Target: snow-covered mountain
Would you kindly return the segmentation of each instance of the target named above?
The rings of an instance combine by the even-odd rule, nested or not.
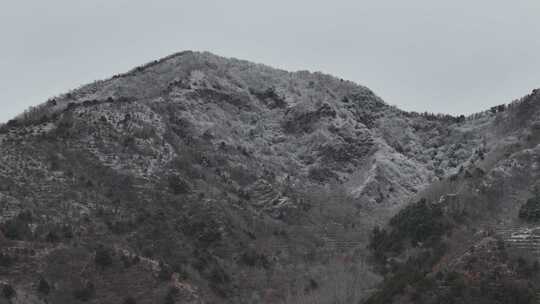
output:
[[[313,303],[353,303],[372,293],[382,278],[367,246],[372,228],[384,225],[399,211],[422,196],[437,202],[466,188],[465,175],[476,176],[487,189],[518,165],[520,159],[534,159],[537,136],[537,92],[510,106],[502,106],[470,117],[409,113],[388,105],[366,87],[321,73],[283,71],[245,61],[190,51],[175,54],[104,81],[98,81],[50,100],[20,115],[0,128],[0,196],[3,239],[0,260],[0,275],[6,297],[19,303],[123,303]],[[456,187],[446,185],[448,181],[456,181]]]

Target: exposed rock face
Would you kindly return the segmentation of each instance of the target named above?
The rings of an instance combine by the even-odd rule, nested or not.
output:
[[[208,53],[182,52],[106,80],[87,85],[48,102],[2,127],[0,135],[0,195],[6,256],[11,258],[10,248],[34,248],[31,254],[14,257],[1,279],[32,301],[69,302],[73,300],[119,303],[127,291],[140,303],[154,303],[167,298],[181,302],[297,302],[300,297],[319,299],[332,288],[332,279],[369,290],[377,280],[369,267],[364,267],[366,232],[377,223],[382,223],[434,181],[457,174],[474,160],[496,128],[496,115],[485,115],[472,120],[407,113],[386,104],[368,88],[320,73],[288,72],[240,60],[223,58]],[[34,287],[42,276],[53,287],[48,295],[39,295]],[[102,244],[110,258],[110,263],[96,264],[93,258]],[[335,294],[357,300],[363,296],[344,289]],[[355,274],[347,267],[330,279],[328,272],[350,264],[355,266]],[[535,137],[537,128],[531,128],[529,136]]]

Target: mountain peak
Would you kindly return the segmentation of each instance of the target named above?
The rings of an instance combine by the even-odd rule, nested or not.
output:
[[[14,291],[42,304],[44,296],[33,289],[34,284],[55,286],[48,296],[49,302],[93,301],[118,303],[127,292],[141,303],[155,303],[167,298],[193,304],[202,301],[226,303],[300,301],[324,298],[337,280],[359,293],[338,300],[359,302],[382,278],[370,267],[348,267],[367,263],[369,231],[398,214],[398,224],[404,216],[397,212],[410,206],[437,219],[445,219],[437,204],[456,204],[467,185],[475,185],[468,195],[482,195],[508,174],[518,174],[519,164],[533,166],[535,144],[540,138],[535,130],[536,111],[523,111],[519,104],[472,118],[403,112],[386,104],[368,88],[321,73],[289,72],[245,61],[220,57],[209,53],[185,51],[160,59],[109,79],[88,84],[30,110],[0,129],[0,202],[4,208],[0,222],[5,252],[0,252],[0,266],[13,265],[4,277]],[[431,200],[429,204],[410,205],[421,197]],[[520,103],[535,102],[535,96]]]

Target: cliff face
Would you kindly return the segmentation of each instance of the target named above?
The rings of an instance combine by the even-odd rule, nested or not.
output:
[[[469,119],[407,113],[386,104],[367,88],[320,73],[278,71],[266,66],[204,53],[182,52],[106,80],[87,85],[49,101],[11,121],[0,129],[0,195],[3,237],[0,278],[13,289],[13,298],[22,303],[87,301],[97,303],[119,303],[131,296],[138,303],[230,302],[329,303],[335,300],[357,301],[380,280],[366,261],[368,232],[376,225],[382,224],[436,181],[460,174],[478,160],[495,141],[504,113],[488,114]]]

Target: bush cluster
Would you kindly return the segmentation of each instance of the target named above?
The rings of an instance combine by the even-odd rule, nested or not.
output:
[[[526,203],[522,205],[519,211],[519,218],[520,218],[527,221],[535,222],[540,220],[540,198],[539,196],[535,196],[535,197],[528,199]]]
[[[450,228],[450,224],[445,217],[440,206],[435,204],[430,204],[424,198],[418,202],[410,205],[403,209],[395,216],[390,221],[388,230],[377,227],[371,232],[369,247],[377,259],[382,262],[389,256],[398,255],[404,248],[408,239],[413,246],[417,246],[421,243],[425,242],[430,244],[436,244],[441,238]]]

